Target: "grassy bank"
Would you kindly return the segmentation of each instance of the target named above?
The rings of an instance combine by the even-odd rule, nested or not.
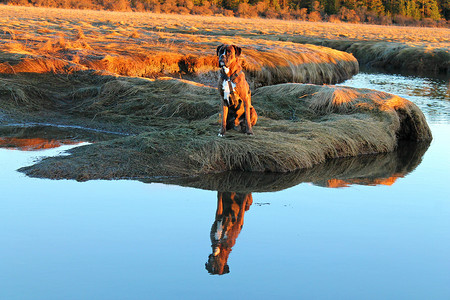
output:
[[[340,40],[314,39],[299,37],[288,39],[299,43],[309,43],[328,47],[353,54],[360,64],[368,68],[372,67],[389,71],[403,71],[420,75],[432,75],[445,74],[450,75],[450,56],[449,47],[435,48],[428,45],[408,45],[407,43],[376,41],[364,41]]]
[[[337,159],[331,159],[307,169],[284,173],[230,171],[230,172],[207,174],[191,177],[165,177],[139,178],[145,182],[159,182],[218,191],[233,191],[242,193],[257,192],[268,192],[282,190],[306,182],[310,182],[316,185],[332,188],[340,188],[352,185],[391,185],[398,179],[404,177],[415,169],[420,163],[424,154],[428,147],[429,142],[400,142],[395,151],[384,153],[363,155]],[[120,134],[94,130],[89,130],[72,127],[61,127],[29,124],[22,126],[0,126],[0,147],[19,149],[23,151],[31,151],[51,148],[79,143],[83,141],[97,142],[112,140],[120,137]]]
[[[288,172],[311,167],[333,158],[394,151],[400,140],[426,141],[431,139],[431,133],[420,110],[412,103],[394,95],[370,90],[341,87],[298,84],[285,84],[263,87],[256,90],[253,96],[253,103],[260,117],[254,129],[256,136],[248,136],[232,131],[224,138],[217,137],[220,122],[217,91],[213,88],[182,80],[170,79],[149,80],[136,78],[94,75],[88,72],[79,72],[69,76],[43,74],[39,80],[33,81],[25,75],[14,78],[15,96],[11,98],[11,88],[3,80],[2,96],[2,110],[42,117],[44,121],[69,119],[81,126],[87,126],[84,120],[94,121],[105,127],[112,126],[132,129],[135,134],[72,149],[70,156],[47,158],[35,165],[20,170],[31,176],[84,180],[105,178],[159,178],[163,176],[190,176],[228,171]],[[56,87],[51,91],[43,82]]]

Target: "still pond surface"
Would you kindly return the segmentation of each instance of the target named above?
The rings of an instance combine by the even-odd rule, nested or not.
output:
[[[311,299],[450,299],[450,158],[450,102],[448,81],[394,75],[361,73],[343,84],[381,90],[402,96],[416,103],[424,111],[435,138],[428,148],[406,146],[397,153],[332,163],[309,175],[300,175],[284,189],[276,192],[227,193],[161,184],[148,184],[136,181],[98,181],[80,182],[64,180],[57,181],[29,178],[16,171],[44,156],[55,155],[73,146],[65,144],[58,148],[35,151],[0,149],[0,242],[0,299]]]

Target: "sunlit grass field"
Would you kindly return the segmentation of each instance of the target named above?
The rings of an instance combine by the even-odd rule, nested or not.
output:
[[[280,38],[301,36],[311,38],[317,38],[338,40],[347,39],[370,41],[400,42],[416,46],[426,46],[434,48],[450,48],[450,29],[444,28],[427,28],[340,23],[330,23],[298,21],[288,21],[272,19],[246,19],[230,17],[156,14],[151,13],[75,10],[28,7],[0,6],[1,24],[3,30],[7,29],[18,35],[27,30],[31,36],[35,33],[42,34],[58,34],[81,30],[88,34],[105,34],[125,37],[154,34],[159,38],[166,39],[175,35],[186,34],[193,36],[207,35],[212,36],[244,37],[256,40],[261,39],[276,41]]]
[[[19,73],[28,72],[41,73],[50,72],[65,73],[71,70],[100,70],[120,75],[152,78],[163,75],[184,76],[209,85],[215,85],[217,65],[216,48],[223,43],[233,43],[242,47],[245,68],[250,74],[256,86],[286,82],[334,83],[350,77],[358,71],[357,62],[352,55],[325,47],[282,41],[270,35],[260,34],[259,26],[241,32],[236,27],[244,29],[241,19],[146,14],[148,13],[125,13],[98,11],[85,11],[1,6],[0,39],[4,50],[0,54],[3,63],[0,67],[1,73]]]
[[[399,68],[408,68],[419,71],[431,67],[445,70],[450,61],[450,28],[423,28],[335,23],[325,23],[260,19],[248,19],[214,16],[172,15],[131,12],[119,12],[8,6],[0,6],[0,40],[4,54],[42,56],[62,59],[74,68],[104,70],[121,75],[151,77],[163,74],[194,74],[201,83],[213,84],[215,78],[210,71],[216,70],[215,48],[222,43],[233,43],[242,47],[247,70],[257,72],[263,69],[272,69],[271,75],[254,73],[257,86],[289,81],[319,83],[334,83],[354,74],[354,60],[351,55],[316,45],[323,45],[353,53],[360,61],[378,60],[393,62]],[[295,78],[295,74],[304,74],[304,69],[291,70],[293,66],[308,64],[307,69],[312,71],[318,63],[335,65],[341,63],[338,69],[347,71],[341,79],[333,67],[320,70]],[[278,69],[283,66],[287,67],[288,75]],[[10,61],[10,56],[1,61]],[[273,72],[275,66],[278,70]]]

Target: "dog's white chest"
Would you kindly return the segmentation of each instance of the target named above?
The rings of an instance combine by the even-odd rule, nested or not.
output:
[[[230,88],[229,81],[225,80],[224,81],[222,86],[224,94],[224,100],[228,101],[231,93],[234,92],[236,85],[235,83],[231,82],[231,85],[232,91],[230,90]]]

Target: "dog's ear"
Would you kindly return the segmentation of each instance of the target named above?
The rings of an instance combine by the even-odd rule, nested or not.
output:
[[[235,49],[235,53],[236,57],[239,57],[240,56],[242,51],[241,48],[235,45],[233,45],[234,49]]]
[[[226,45],[223,44],[219,46],[218,45],[216,52],[217,56],[219,56],[219,54],[221,51],[221,49]]]

